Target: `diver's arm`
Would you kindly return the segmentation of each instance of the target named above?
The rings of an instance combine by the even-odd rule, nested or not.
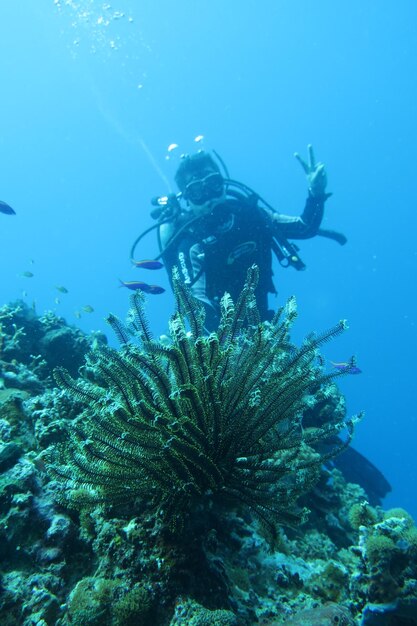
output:
[[[178,247],[181,242],[180,238],[175,240],[176,229],[174,224],[170,221],[160,225],[158,233],[158,243],[161,257],[167,272],[171,287],[173,287],[172,278],[173,268],[178,265]]]
[[[324,204],[329,194],[323,194],[319,196],[313,196],[309,190],[309,194],[306,200],[304,210],[301,216],[292,216],[275,213],[271,216],[273,224],[273,230],[286,238],[295,239],[305,239],[310,238],[316,235],[322,221],[324,213]]]
[[[308,186],[308,195],[302,216],[294,217],[277,214],[273,215],[274,228],[279,234],[289,238],[301,239],[310,238],[316,235],[320,226],[324,213],[324,205],[326,200],[331,194],[326,193],[327,177],[324,165],[320,162],[316,162],[312,146],[308,145],[308,163],[296,152],[294,156],[297,158],[305,173]]]
[[[161,249],[160,251],[165,249],[165,248],[175,231],[175,229],[172,222],[171,221],[165,222],[160,225],[159,230],[159,238]]]

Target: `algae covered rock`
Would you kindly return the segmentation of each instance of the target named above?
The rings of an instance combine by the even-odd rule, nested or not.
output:
[[[153,626],[153,601],[150,591],[138,584],[129,589],[123,581],[107,579],[102,577],[88,577],[79,581],[69,596],[67,611],[67,616],[69,623],[78,626]]]
[[[13,466],[18,460],[22,454],[22,448],[14,442],[12,442],[5,444],[0,444],[0,473],[7,469]]]
[[[210,610],[204,607],[192,600],[186,600],[180,599],[176,605],[175,612],[169,626],[239,626],[238,618],[229,610],[222,609]]]
[[[84,357],[94,342],[105,343],[106,339],[101,333],[95,333],[90,337],[74,326],[68,326],[63,318],[50,311],[40,316],[23,301],[20,300],[0,307],[0,375],[6,387],[29,388],[33,387],[36,392],[40,392],[40,385],[47,381],[52,382],[52,374],[54,367],[60,365],[65,367],[75,375],[84,361]]]
[[[367,588],[369,602],[375,603],[389,603],[398,598],[408,594],[407,582],[417,580],[417,530],[411,517],[404,511],[395,509],[391,512],[386,512],[383,520],[367,527],[363,526],[360,529],[360,540],[359,544],[365,561],[365,570],[368,583]]]

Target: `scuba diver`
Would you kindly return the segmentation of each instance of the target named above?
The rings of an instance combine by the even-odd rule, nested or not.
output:
[[[268,307],[268,293],[277,294],[273,281],[272,252],[276,255],[282,266],[302,270],[306,267],[298,254],[298,247],[288,239],[306,239],[319,235],[329,237],[343,244],[347,241],[342,234],[320,229],[325,203],[331,194],[326,193],[327,175],[323,164],[315,161],[312,147],[308,146],[308,164],[297,154],[295,155],[305,172],[308,185],[308,193],[303,213],[299,216],[288,216],[277,212],[247,185],[231,179],[224,164],[215,152],[223,170],[208,152],[201,151],[182,158],[174,179],[181,193],[167,200],[167,205],[175,203],[177,208],[164,216],[162,211],[159,233],[160,255],[171,278],[173,266],[177,266],[181,277],[190,288],[193,295],[204,304],[206,312],[206,330],[211,331],[218,327],[220,311],[220,299],[226,291],[236,300],[244,285],[248,268],[255,263],[259,268],[259,281],[256,292],[256,297],[261,319],[270,320],[274,314]]]
[[[272,254],[275,254],[281,266],[303,271],[306,267],[298,254],[298,247],[288,240],[308,239],[317,235],[332,239],[344,246],[347,240],[343,234],[321,228],[325,203],[331,194],[326,192],[327,177],[324,165],[315,160],[313,148],[308,145],[308,162],[304,161],[299,154],[295,154],[307,177],[308,191],[304,209],[301,216],[290,216],[279,213],[247,185],[230,178],[227,168],[218,154],[213,151],[215,158],[203,150],[183,157],[174,177],[180,193],[154,198],[151,216],[158,221],[138,237],[131,248],[131,260],[138,267],[158,270],[162,265],[159,260],[163,261],[172,281],[172,270],[176,265],[181,279],[189,286],[194,297],[203,303],[206,312],[205,325],[207,333],[217,329],[220,317],[220,300],[226,291],[236,301],[245,283],[248,268],[255,263],[259,269],[259,282],[255,293],[261,320],[271,320],[274,312],[268,308],[268,294],[277,294],[273,281]],[[378,504],[391,488],[381,472],[351,446],[331,463],[339,468],[346,478],[362,485],[368,495],[371,504]],[[134,261],[135,250],[140,240],[155,227],[158,231],[159,254],[154,260]],[[148,293],[162,293],[162,287],[141,282],[125,283],[131,289],[139,288]]]

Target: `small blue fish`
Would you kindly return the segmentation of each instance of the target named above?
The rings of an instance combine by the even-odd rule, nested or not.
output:
[[[161,294],[165,292],[165,290],[163,287],[156,285],[148,285],[149,289],[148,293],[155,295]]]
[[[149,289],[149,285],[147,283],[140,281],[123,281],[119,278],[121,285],[119,286],[123,286],[126,287],[131,290],[139,290],[146,292],[144,293],[148,293]]]
[[[160,261],[147,259],[141,260],[135,261],[137,260],[132,259],[132,262],[135,267],[140,268],[152,270],[162,269],[163,265]]]
[[[345,372],[354,375],[362,373],[362,370],[356,365],[356,361],[353,356],[348,362],[335,362],[331,361],[332,366],[337,369],[341,372]]]
[[[15,215],[16,213],[13,208],[3,201],[0,200],[0,212],[6,214],[11,215]]]
[[[68,289],[64,286],[63,285],[59,285],[54,287],[61,293],[66,294],[68,293]]]
[[[156,295],[165,292],[165,289],[156,285],[150,285],[147,283],[140,281],[123,281],[119,279],[122,287],[124,286],[131,290],[135,291],[139,289],[145,293]]]

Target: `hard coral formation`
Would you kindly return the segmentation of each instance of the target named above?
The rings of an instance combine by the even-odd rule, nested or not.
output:
[[[415,600],[417,589],[417,530],[411,517],[406,512],[399,509],[394,509],[385,513],[382,519],[373,524],[360,527],[359,547],[362,557],[362,568],[363,578],[362,582],[366,584],[368,602],[375,604],[389,604],[399,599],[408,601]],[[417,622],[417,606],[415,602],[416,616]]]
[[[238,626],[239,623],[236,617],[231,611],[225,610],[209,610],[194,601],[186,600],[180,598],[176,605],[174,615],[169,626]]]
[[[257,279],[257,268],[252,268],[237,305],[226,295],[223,299],[220,325],[216,333],[205,335],[203,308],[176,277],[174,283],[178,310],[170,321],[171,345],[166,346],[151,337],[145,317],[140,292],[133,295],[130,330],[113,317],[110,321],[123,343],[120,352],[103,346],[88,355],[87,378],[75,380],[62,368],[55,371],[55,379],[75,399],[84,405],[82,413],[72,426],[69,439],[52,452],[51,472],[60,483],[61,502],[79,506],[100,502],[115,504],[142,498],[152,504],[157,515],[171,531],[178,533],[187,517],[199,507],[208,508],[213,500],[223,504],[230,502],[246,506],[274,533],[277,522],[294,524],[303,516],[296,508],[296,499],[317,481],[322,463],[346,446],[353,431],[353,420],[329,420],[319,427],[302,428],[303,409],[314,405],[317,393],[326,389],[336,374],[325,374],[317,362],[317,348],[342,331],[343,322],[322,335],[310,336],[299,349],[289,343],[289,330],[296,315],[294,301],[288,303],[285,317],[279,312],[271,323],[260,321],[254,295]],[[338,442],[324,454],[317,453],[316,446],[346,428],[349,434],[347,443]],[[133,344],[132,335],[140,344]]]
[[[33,309],[28,307],[23,301],[18,301],[9,305],[5,305],[0,308],[0,382],[3,386],[30,390],[39,393],[45,384],[51,385],[53,368],[59,365],[64,366],[72,373],[76,375],[79,367],[83,364],[85,355],[93,343],[104,341],[104,337],[99,333],[90,338],[74,327],[70,327],[66,324],[64,319],[57,316],[52,312],[45,313],[42,317],[38,317]]]

